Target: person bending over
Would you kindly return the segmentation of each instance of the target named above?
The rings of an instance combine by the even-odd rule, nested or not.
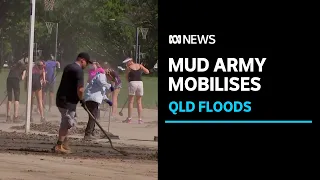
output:
[[[85,91],[85,96],[84,98],[86,106],[92,115],[96,118],[97,118],[99,110],[99,105],[104,101],[111,106],[112,106],[112,102],[105,96],[107,90],[113,91],[114,89],[107,81],[106,74],[104,73],[100,73],[98,72],[94,78],[89,82]],[[95,127],[95,122],[94,120],[90,115],[89,118],[85,132],[84,140],[88,140],[95,139],[93,132]]]
[[[119,74],[112,68],[110,67],[105,69],[107,77],[108,80],[112,82],[114,89],[114,91],[112,93],[112,100],[113,104],[112,109],[112,118],[115,118],[117,114],[118,106],[118,96],[122,87],[122,83]]]

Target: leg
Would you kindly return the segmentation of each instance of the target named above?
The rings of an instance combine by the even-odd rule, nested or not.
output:
[[[129,95],[128,100],[128,120],[131,120],[132,116],[132,112],[134,100],[134,96],[133,95]]]
[[[118,96],[120,91],[119,87],[118,89],[115,89],[112,96],[112,104],[113,102],[112,109],[112,116],[116,116],[117,112],[118,104],[117,105],[118,100]]]
[[[32,116],[32,112],[34,101],[35,93],[36,92],[32,91],[31,105],[31,106],[30,110],[31,108],[31,118]]]
[[[8,97],[6,105],[7,107],[7,112],[6,110],[7,114],[7,121],[11,121],[10,111],[11,107],[11,101],[13,100],[12,93],[12,81],[9,79],[7,79],[7,88],[6,86],[7,90],[7,97]]]
[[[54,101],[54,85],[56,84],[52,83],[51,84],[49,88],[50,93],[49,102],[49,110],[51,110],[52,105]]]
[[[139,119],[138,122],[139,124],[143,123],[142,118],[142,104],[143,88],[143,83],[141,80],[139,83],[138,81],[137,88],[136,96],[137,106],[138,115]]]
[[[61,114],[61,121],[59,130],[59,134],[57,144],[54,148],[55,151],[59,153],[69,153],[69,152],[64,144],[68,141],[67,140],[68,130],[76,125],[76,116],[75,118],[76,112],[74,112],[76,111],[59,108],[58,108]]]
[[[33,105],[36,105],[34,111],[36,113],[40,113],[39,109],[38,108],[36,98],[36,92],[35,94],[36,90],[33,90],[32,95],[32,102],[31,111],[33,109]]]
[[[42,90],[42,99],[43,97],[42,102],[44,108],[46,104],[47,90],[47,85],[45,85]]]
[[[54,92],[50,92],[49,103],[49,110],[51,110],[52,104],[54,101]]]
[[[10,114],[11,104],[11,99],[10,101],[8,97],[7,104],[7,120],[10,120],[11,118]]]
[[[138,117],[141,122],[142,119],[142,96],[136,96],[137,105]]]
[[[36,93],[37,102],[39,111],[40,111],[41,120],[43,121],[44,119],[44,115],[43,106],[42,102],[43,104],[42,99],[43,101],[42,96],[42,90],[40,90],[42,89],[38,90],[34,93]]]
[[[89,118],[85,132],[85,139],[92,139],[92,137],[91,137],[93,133],[95,126],[95,122],[91,116],[89,116]],[[87,100],[86,105],[90,113],[93,114],[94,117],[97,117],[98,113],[98,103],[92,101],[88,101]]]
[[[14,119],[17,120],[19,119],[17,119],[19,115],[19,107],[20,91],[20,86],[18,78],[17,81],[15,83],[15,87],[13,89],[15,101],[14,104]]]
[[[135,81],[131,81],[130,83],[129,81],[128,88],[129,91],[128,96],[129,94],[128,99],[128,116],[126,121],[124,121],[130,123],[132,117],[132,113],[134,98],[136,90],[136,86]]]

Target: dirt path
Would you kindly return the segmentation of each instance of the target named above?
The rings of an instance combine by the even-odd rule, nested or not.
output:
[[[151,161],[119,160],[111,159],[113,160],[97,159],[93,160],[87,159],[68,159],[61,157],[54,157],[38,155],[32,155],[24,156],[26,155],[8,154],[9,153],[1,154],[0,152],[0,168],[1,180],[33,180],[37,179],[46,180],[97,180],[105,180],[109,179],[116,180],[148,180],[157,179],[157,162]]]

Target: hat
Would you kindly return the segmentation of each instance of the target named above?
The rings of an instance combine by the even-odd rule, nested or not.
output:
[[[88,64],[92,64],[93,63],[90,59],[90,57],[88,53],[82,52],[80,53],[79,54],[77,58],[81,58],[85,59]]]
[[[130,58],[127,58],[122,62],[125,63],[126,63],[134,59]]]

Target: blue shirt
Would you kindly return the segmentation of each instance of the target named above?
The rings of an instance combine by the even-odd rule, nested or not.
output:
[[[54,75],[55,73],[55,69],[57,65],[56,61],[52,60],[48,60],[48,62],[47,60],[45,64],[46,70],[46,78],[49,83],[51,83],[55,81]]]
[[[84,93],[84,100],[87,101],[93,101],[99,103],[100,105],[105,98],[106,91],[110,89],[111,85],[112,84],[107,83],[107,79],[105,74],[99,73],[88,83]]]

